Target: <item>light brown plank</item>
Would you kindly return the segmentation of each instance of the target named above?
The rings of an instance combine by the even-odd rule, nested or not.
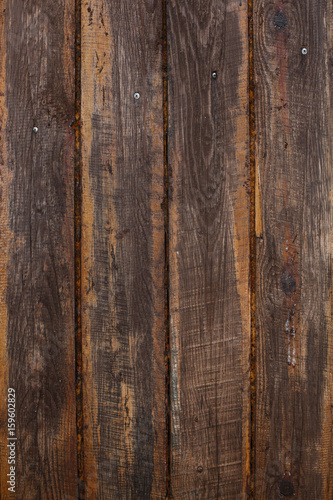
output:
[[[82,160],[83,164],[82,231],[82,295],[84,442],[86,489],[88,498],[165,498],[165,472],[166,450],[165,418],[164,319],[164,216],[162,207],[164,192],[163,164],[162,13],[162,4],[153,0],[135,1],[117,1],[94,0],[82,3]],[[133,97],[136,92],[140,94],[139,99]]]

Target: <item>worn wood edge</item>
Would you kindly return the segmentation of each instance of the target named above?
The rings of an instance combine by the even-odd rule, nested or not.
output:
[[[154,293],[155,299],[155,310],[152,333],[154,349],[153,363],[155,376],[154,381],[154,402],[153,423],[158,424],[157,429],[164,429],[164,433],[156,432],[154,438],[154,466],[160,464],[162,470],[156,472],[163,475],[159,477],[154,473],[151,496],[153,498],[162,498],[166,497],[168,462],[168,453],[166,444],[167,422],[165,404],[159,404],[165,394],[168,375],[168,368],[165,357],[166,356],[165,333],[161,337],[161,327],[165,329],[165,318],[166,310],[165,293]],[[162,121],[162,129],[156,126],[156,120],[152,112],[150,118],[150,126],[152,142],[152,175],[151,188],[152,240],[153,246],[152,279],[154,286],[154,290],[159,290],[161,285],[165,285],[166,245],[166,224],[165,213],[167,185],[165,161],[165,123]],[[165,110],[163,98],[164,94],[163,72],[156,74],[154,81],[153,99],[151,106],[153,110],[158,110],[161,104]],[[166,449],[165,457],[161,462],[160,451]],[[159,377],[159,371],[164,367],[164,377]],[[162,350],[160,344],[161,338],[164,344]],[[161,199],[164,203],[161,208]],[[163,263],[160,269],[159,262]],[[162,324],[160,318],[164,318]],[[156,153],[153,152],[156,147]]]
[[[0,433],[1,453],[0,457],[1,475],[1,497],[5,498],[8,493],[7,473],[9,473],[7,443],[7,413],[8,381],[9,376],[8,369],[7,342],[7,306],[6,302],[7,280],[7,267],[9,259],[9,253],[13,239],[13,235],[9,226],[9,213],[8,200],[9,190],[12,179],[12,175],[8,168],[5,134],[7,118],[6,97],[5,93],[6,77],[6,51],[1,49],[0,54],[0,148],[0,213],[1,235],[0,282],[0,364],[1,368],[0,373],[0,394],[1,400]],[[5,34],[6,27],[5,12],[6,0],[2,0],[0,6],[0,46],[6,47]]]
[[[97,389],[95,385],[90,361],[91,357],[91,327],[88,304],[94,301],[96,306],[96,295],[93,289],[88,300],[84,285],[88,276],[91,264],[90,259],[93,249],[93,205],[89,172],[89,164],[91,153],[91,144],[92,130],[91,119],[93,108],[93,100],[91,94],[93,88],[91,70],[93,66],[93,56],[94,36],[88,28],[88,24],[84,9],[81,14],[81,59],[81,144],[82,164],[81,180],[82,184],[81,215],[81,285],[81,311],[82,333],[82,368],[84,375],[82,382],[83,412],[85,424],[83,435],[85,445],[83,455],[85,473],[85,491],[88,498],[96,498],[98,487],[98,463],[95,456],[94,447],[94,429],[97,429],[97,424],[94,420],[94,414],[89,411],[97,401]]]
[[[327,477],[323,487],[323,491],[325,500],[333,499],[333,336],[328,333],[328,349],[326,375],[326,382],[324,390],[323,399],[326,403],[323,409],[324,420],[323,423],[322,438],[320,444],[320,448],[322,452],[319,459],[322,471],[327,469]],[[326,71],[326,90],[329,101],[328,120],[330,127],[327,135],[331,138],[328,156],[328,164],[332,166],[333,162],[333,93],[332,89],[333,79],[333,71],[332,67],[333,53],[333,6],[332,2],[328,2],[327,31]],[[326,305],[326,315],[330,329],[332,331],[333,321],[333,284],[331,275],[330,292],[330,300]],[[333,233],[331,232],[329,241],[330,245],[330,256],[331,268],[333,263]],[[333,184],[330,185],[330,196],[331,222],[333,218]],[[330,180],[333,182],[333,175]]]
[[[262,230],[258,224],[258,214],[262,214],[258,209],[258,186],[258,174],[256,168],[255,145],[256,132],[255,125],[255,86],[254,63],[254,43],[253,20],[253,0],[248,0],[248,99],[249,127],[249,159],[250,181],[250,353],[249,357],[250,367],[250,392],[249,439],[248,443],[249,447],[248,451],[249,455],[249,472],[248,495],[251,500],[255,500],[255,435],[256,385],[256,283],[256,238],[258,231]]]
[[[252,280],[253,282],[251,256],[253,252],[251,208],[253,193],[253,163],[251,137],[253,124],[250,80],[251,74],[251,46],[249,42],[250,31],[249,22],[249,12],[251,12],[251,0],[247,5],[246,1],[239,11],[239,23],[240,31],[243,35],[242,40],[243,63],[244,69],[244,79],[240,76],[238,86],[239,110],[247,112],[235,116],[236,144],[235,151],[236,165],[238,166],[239,180],[234,202],[234,236],[235,266],[242,321],[243,336],[242,341],[242,381],[244,385],[243,390],[243,422],[242,426],[243,440],[242,462],[243,482],[243,499],[248,497],[251,469],[251,378],[253,374],[251,364],[251,312],[253,299],[252,294]],[[244,188],[250,177],[249,191]],[[244,230],[244,214],[248,219]]]
[[[164,309],[165,315],[164,319],[165,329],[165,422],[166,426],[165,439],[166,458],[165,497],[171,498],[171,470],[170,466],[171,458],[170,454],[171,448],[171,409],[170,364],[170,314],[169,291],[169,190],[169,175],[168,152],[168,55],[167,37],[168,33],[167,26],[167,0],[162,0],[162,19],[163,31],[162,36],[163,42],[162,55],[163,65],[162,69],[163,75],[163,149],[164,175],[164,200],[163,204],[164,216],[165,253],[164,264],[164,285],[165,289],[164,294]]]
[[[74,271],[75,279],[75,361],[76,395],[76,420],[77,442],[77,464],[78,486],[78,495],[79,499],[85,498],[84,472],[84,435],[83,431],[84,425],[83,405],[82,382],[83,375],[82,364],[82,333],[81,310],[81,212],[81,205],[82,201],[81,196],[82,183],[81,179],[82,175],[81,162],[81,0],[75,0],[75,122],[73,126],[75,137],[74,164],[74,254],[75,267]]]

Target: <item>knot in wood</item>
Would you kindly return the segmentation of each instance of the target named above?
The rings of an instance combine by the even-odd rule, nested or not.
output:
[[[279,30],[283,30],[287,27],[288,23],[287,19],[285,15],[282,11],[280,11],[276,13],[274,20],[274,27]]]

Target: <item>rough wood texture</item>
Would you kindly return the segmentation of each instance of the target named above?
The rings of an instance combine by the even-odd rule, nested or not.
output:
[[[166,436],[165,432],[164,307],[164,218],[162,205],[164,193],[163,160],[162,55],[162,3],[151,0],[123,1],[94,0],[82,4],[82,150],[83,172],[82,221],[82,292],[84,437],[85,467],[87,498],[165,498]],[[140,99],[133,98],[137,91]]]
[[[175,498],[246,498],[249,469],[249,360],[250,338],[249,249],[248,143],[248,99],[247,2],[215,0],[194,2],[169,0],[167,8],[169,85],[170,251],[171,390],[172,419],[171,432],[171,489]],[[217,78],[211,77],[216,70]]]
[[[67,0],[4,1],[0,2],[0,41],[1,45],[0,106],[1,123],[0,140],[0,189],[1,197],[0,234],[1,262],[0,266],[1,286],[1,498],[35,498],[70,499],[77,498],[75,401],[74,318],[73,237],[73,136],[70,124],[74,118],[74,2]],[[8,492],[8,472],[7,387],[15,388],[16,395],[16,496]],[[33,126],[38,126],[38,134],[33,133]]]
[[[333,346],[332,325],[333,2],[329,0],[0,0],[0,498],[8,499],[8,387],[16,392],[16,499],[144,499],[183,498],[332,500],[333,496]],[[164,324],[169,311],[170,331]],[[170,409],[165,406],[170,388]]]
[[[281,1],[254,0],[254,14],[256,91],[257,218],[262,218],[261,234],[257,234],[257,311],[258,333],[257,364],[256,499],[280,499],[285,497],[323,499],[332,499],[332,445],[333,371],[332,302],[332,87],[332,3],[327,0],[312,1],[308,0]],[[302,55],[302,48],[307,48],[307,55]]]

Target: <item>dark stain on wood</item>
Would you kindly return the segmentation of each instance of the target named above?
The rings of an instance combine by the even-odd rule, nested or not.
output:
[[[290,270],[286,269],[283,273],[281,279],[281,287],[283,291],[286,295],[289,295],[296,291],[296,280],[292,273],[291,274]]]
[[[293,483],[288,479],[283,478],[280,482],[279,485],[279,490],[280,494],[284,497],[289,497],[287,498],[293,497],[295,493],[295,489]]]
[[[275,16],[274,19],[274,24],[275,28],[279,30],[283,30],[287,27],[288,23],[287,19],[285,15],[282,11],[278,11]]]

